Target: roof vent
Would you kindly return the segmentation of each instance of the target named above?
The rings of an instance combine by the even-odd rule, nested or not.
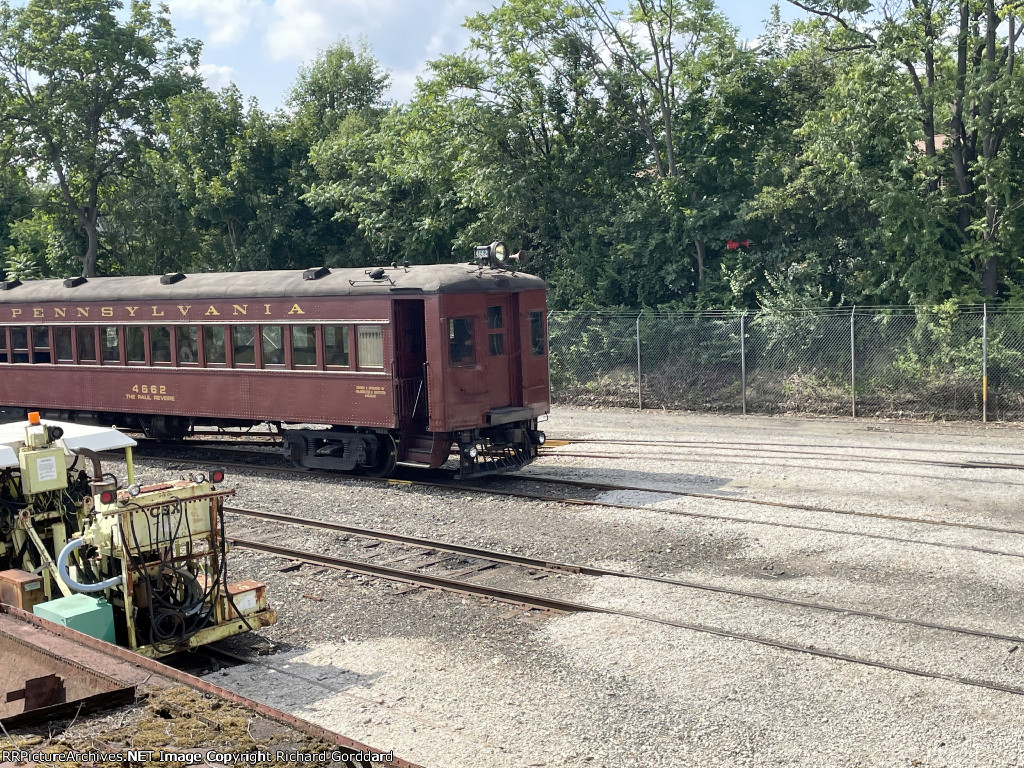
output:
[[[17,287],[23,283],[17,277],[9,281],[0,282],[0,290],[10,290]]]
[[[323,278],[331,273],[330,269],[324,266],[304,270],[302,274],[303,280],[317,280]]]
[[[382,267],[378,267],[367,273],[369,277],[373,280],[381,280],[385,278],[385,269]]]
[[[63,281],[63,286],[66,288],[74,288],[79,286],[88,282],[87,278],[81,276],[77,276],[79,277],[68,278]]]
[[[185,279],[185,274],[178,272],[176,273],[167,273],[160,276],[160,285],[171,285]]]

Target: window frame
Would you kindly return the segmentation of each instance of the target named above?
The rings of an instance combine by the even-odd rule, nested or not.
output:
[[[288,341],[288,349],[290,353],[289,368],[293,370],[305,371],[322,369],[319,340],[321,325],[317,324],[298,324],[289,326]],[[311,364],[300,364],[296,362],[296,348],[295,344],[296,336],[295,331],[297,328],[302,329],[312,329],[313,333],[312,341],[313,345],[312,347],[314,362]],[[309,349],[307,347],[302,347],[303,352]]]
[[[100,366],[125,366],[125,357],[126,353],[125,344],[125,336],[123,326],[112,324],[97,326],[100,331],[99,346],[97,352]],[[106,330],[112,327],[115,331],[115,337],[117,341],[117,348],[118,356],[116,360],[109,360],[105,359],[105,354],[104,339],[110,337]]]
[[[99,326],[91,325],[74,325],[74,352],[76,365],[100,366],[100,357]],[[80,335],[83,331],[87,333],[91,332],[92,340],[92,346],[94,358],[90,360],[84,360],[81,356],[81,352]]]
[[[322,355],[324,370],[335,371],[349,371],[354,370],[353,331],[354,325],[350,323],[342,323],[332,322],[321,324],[322,350]],[[327,354],[327,329],[342,329],[345,342],[344,350],[346,357],[346,364],[341,364],[330,363]]]
[[[53,358],[52,335],[50,325],[32,325],[30,334],[31,346],[31,364],[53,364]],[[37,345],[36,333],[40,331],[45,331],[46,335],[46,345]],[[41,354],[47,355],[49,359],[45,361],[41,361],[36,358]]]
[[[147,367],[151,366],[150,353],[149,331],[148,326],[138,325],[125,326],[124,334],[125,342],[125,357],[126,365],[130,367]],[[128,359],[128,337],[129,333],[132,329],[136,329],[142,333],[142,361],[133,361]]]
[[[155,368],[164,368],[173,367],[176,358],[174,325],[164,324],[147,325],[146,332],[147,345],[146,352],[149,366]],[[167,360],[157,360],[157,356],[154,352],[154,345],[157,341],[155,332],[158,328],[167,332]]]
[[[51,327],[51,342],[53,349],[52,359],[54,364],[75,363],[75,335],[73,326],[65,325],[56,325]],[[60,358],[59,345],[56,338],[57,334],[64,331],[68,331],[68,342],[69,358]]]
[[[287,369],[287,351],[288,345],[286,328],[285,324],[270,323],[258,325],[259,346],[258,367],[262,370],[280,370]],[[267,363],[266,356],[265,332],[273,328],[277,328],[280,334],[279,341],[279,349],[281,357],[281,362]]]
[[[357,370],[362,371],[382,371],[386,370],[386,360],[384,352],[384,324],[380,323],[357,323],[352,326],[354,330],[355,345],[354,350],[350,346],[350,362],[352,356],[353,350],[355,359],[353,367]],[[360,328],[377,329],[380,334],[380,357],[381,361],[379,365],[373,365],[364,363],[360,351]]]
[[[200,345],[200,365],[204,368],[226,368],[230,367],[228,338],[229,332],[229,326],[213,324],[203,324],[198,326],[203,330],[199,335]],[[223,362],[210,362],[208,353],[210,346],[207,341],[207,331],[212,330],[219,330],[221,335],[221,345],[224,359]]]
[[[199,332],[199,325],[195,324],[177,324],[173,326],[174,345],[174,356],[173,358],[175,367],[196,368],[200,366],[201,354],[199,338],[201,334]],[[194,359],[191,361],[181,361],[181,355],[182,349],[179,336],[179,332],[183,329],[192,329],[194,333],[194,337],[192,340],[194,344]]]
[[[228,327],[230,334],[230,367],[240,369],[249,370],[253,370],[257,369],[257,363],[261,358],[261,351],[260,347],[261,335],[258,324],[245,323],[243,324],[233,324]],[[253,362],[239,363],[236,358],[236,353],[235,332],[241,328],[248,328],[252,330],[252,342]]]

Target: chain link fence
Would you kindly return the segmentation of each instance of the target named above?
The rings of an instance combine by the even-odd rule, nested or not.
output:
[[[555,403],[747,413],[794,413],[939,419],[1024,420],[1024,310],[971,306],[955,310],[914,307],[829,309],[812,311],[747,313],[731,311],[672,314],[619,314],[551,312],[549,318],[552,394]]]

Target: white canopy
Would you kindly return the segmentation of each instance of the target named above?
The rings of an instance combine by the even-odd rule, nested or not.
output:
[[[69,454],[83,447],[98,452],[122,449],[137,446],[136,441],[115,429],[111,428],[42,419],[41,423],[48,426],[59,426],[65,432],[57,444],[62,445]],[[0,468],[19,467],[18,450],[24,443],[25,429],[30,426],[28,421],[0,424]]]

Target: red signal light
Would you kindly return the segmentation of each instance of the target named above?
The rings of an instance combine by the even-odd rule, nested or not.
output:
[[[220,483],[224,481],[225,475],[224,470],[213,470],[211,473],[211,479],[213,483]]]
[[[100,494],[100,499],[103,504],[113,504],[116,500],[117,496],[115,491],[111,490],[105,490]]]

